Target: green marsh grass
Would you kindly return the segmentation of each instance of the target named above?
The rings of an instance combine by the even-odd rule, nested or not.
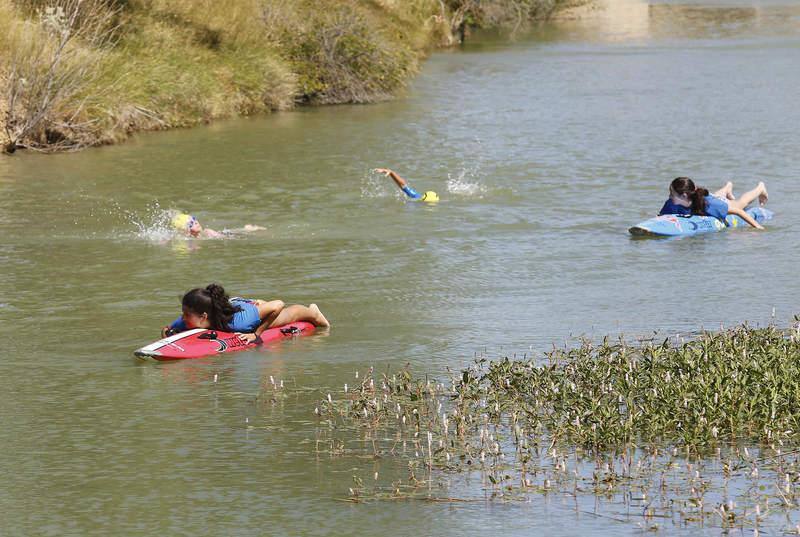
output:
[[[800,343],[797,331],[743,326],[717,333],[703,333],[689,341],[583,341],[575,347],[554,350],[534,359],[476,359],[474,364],[442,381],[415,376],[407,369],[377,375],[371,370],[337,393],[326,394],[314,409],[320,421],[316,441],[316,453],[328,456],[369,456],[374,460],[369,470],[355,476],[346,501],[357,502],[401,500],[440,501],[516,501],[547,494],[569,499],[575,511],[627,522],[649,529],[693,524],[787,532],[799,532],[800,511],[796,486],[800,479],[800,430],[797,423],[800,405]],[[374,472],[376,463],[395,479],[386,484]],[[406,479],[397,478],[398,467],[405,468]]]

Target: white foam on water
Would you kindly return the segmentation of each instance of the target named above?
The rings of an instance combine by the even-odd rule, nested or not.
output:
[[[147,206],[144,211],[140,213],[136,213],[129,211],[123,212],[127,217],[127,221],[134,226],[136,238],[157,242],[178,238],[185,238],[184,234],[178,232],[172,225],[171,220],[179,211],[172,209],[163,209],[157,201],[155,201]]]
[[[187,237],[173,228],[171,223],[172,219],[179,211],[172,209],[166,209],[161,207],[160,203],[156,200],[148,204],[143,210],[132,210],[122,207],[114,201],[111,207],[105,207],[92,211],[93,215],[100,212],[111,216],[120,221],[113,231],[113,236],[122,239],[136,239],[154,242],[162,242],[174,239],[182,239]]]
[[[488,189],[480,180],[477,176],[476,170],[472,169],[463,169],[455,176],[448,173],[447,188],[447,192],[460,196],[467,197],[482,197],[487,193]]]
[[[361,199],[369,199],[391,197],[400,191],[395,186],[391,178],[386,177],[382,174],[376,172],[370,168],[363,176],[361,182]]]
[[[482,180],[482,167],[484,156],[484,152],[482,143],[480,139],[476,137],[470,141],[465,142],[463,149],[459,156],[460,161],[460,172],[457,167],[453,167],[453,172],[448,171],[446,187],[447,192],[456,196],[482,198],[489,190]]]

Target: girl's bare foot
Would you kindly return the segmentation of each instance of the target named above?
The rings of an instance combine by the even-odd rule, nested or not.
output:
[[[317,326],[324,327],[330,327],[330,324],[326,317],[324,316],[317,305],[312,303],[308,306],[312,313],[315,317],[314,322]]]
[[[725,194],[726,199],[731,200],[735,200],[736,198],[734,194],[733,193],[733,186],[732,182],[728,181],[723,188],[724,188]]]
[[[761,181],[758,186],[761,190],[761,194],[759,194],[758,198],[760,207],[761,206],[763,206],[767,203],[768,199],[768,193],[765,184]]]

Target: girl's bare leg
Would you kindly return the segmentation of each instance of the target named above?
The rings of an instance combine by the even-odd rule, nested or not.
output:
[[[759,184],[753,189],[741,195],[739,199],[735,200],[729,201],[729,206],[734,206],[743,210],[751,203],[757,199],[759,200],[759,204],[763,206],[768,201],[768,193],[765,185],[763,182],[759,182]]]
[[[262,325],[266,323],[269,327],[285,307],[284,301],[278,300],[266,301],[262,300],[255,300],[254,302],[258,309]]]
[[[734,200],[736,199],[733,193],[733,184],[729,181],[721,188],[713,193],[713,197],[714,196],[721,199]]]
[[[319,308],[315,303],[309,304],[309,309],[317,315],[317,322],[316,320],[318,326],[326,327],[330,327],[330,324],[326,317],[323,315]]]
[[[294,322],[303,321],[310,322],[321,327],[329,327],[330,324],[316,304],[311,304],[307,307],[302,305],[292,305],[284,307],[280,312],[268,326],[268,328],[285,325]]]

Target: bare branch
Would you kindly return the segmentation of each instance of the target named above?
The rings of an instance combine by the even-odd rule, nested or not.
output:
[[[109,6],[107,0],[54,0],[52,4],[38,11],[36,19],[17,24],[14,42],[16,46],[8,59],[6,87],[8,106],[5,119],[5,150],[12,153],[19,145],[47,151],[55,151],[85,146],[88,134],[97,122],[80,120],[87,102],[95,96],[88,93],[88,89],[100,75],[100,66],[103,58],[115,41],[118,27],[115,21],[119,8]]]

